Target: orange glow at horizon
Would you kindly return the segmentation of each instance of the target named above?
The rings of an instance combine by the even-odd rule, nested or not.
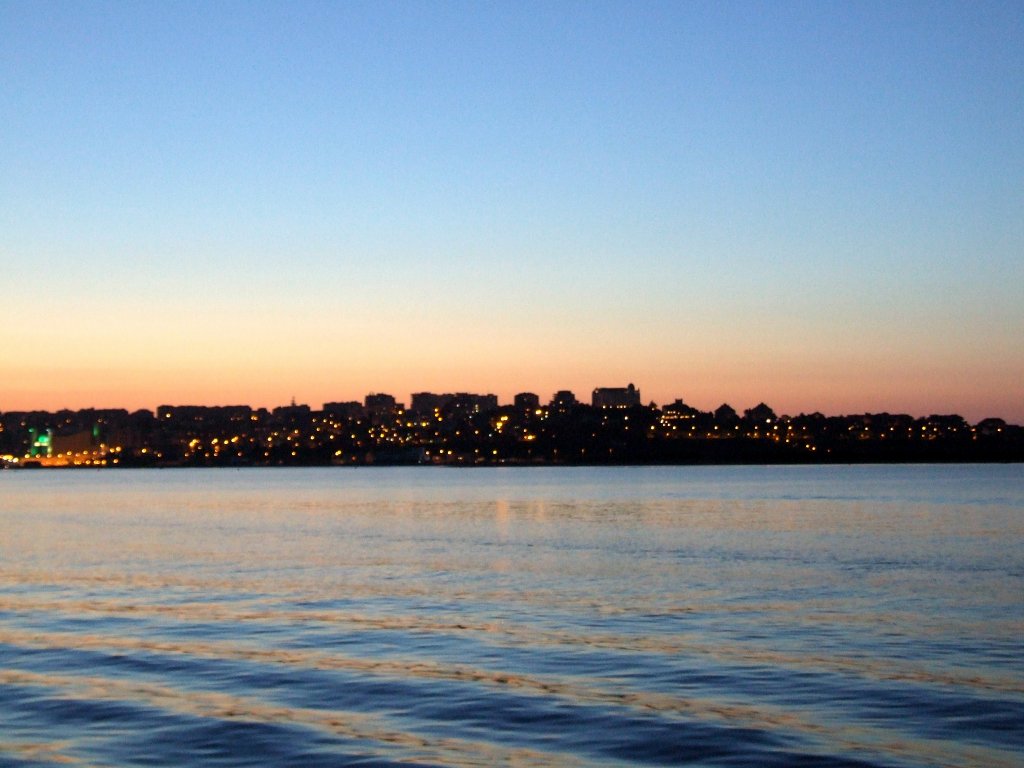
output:
[[[329,401],[363,400],[369,392],[387,392],[408,405],[410,393],[422,391],[494,393],[506,404],[520,391],[534,391],[545,403],[556,390],[570,389],[585,403],[594,387],[637,385],[644,403],[663,405],[678,398],[702,410],[712,410],[724,402],[741,411],[763,401],[780,414],[820,412],[832,415],[885,411],[919,416],[956,412],[973,422],[992,415],[1024,424],[1024,368],[1012,326],[976,344],[964,320],[915,324],[918,332],[895,335],[886,321],[844,317],[812,325],[705,307],[688,315],[673,306],[651,308],[652,315],[636,320],[629,308],[604,309],[575,304],[509,307],[426,305],[414,302],[385,311],[368,304],[317,303],[285,309],[252,309],[237,297],[209,307],[199,301],[181,305],[171,322],[166,309],[126,303],[111,312],[103,329],[65,324],[29,324],[7,337],[0,365],[0,411],[97,407],[153,409],[162,404],[238,404],[272,408],[296,400],[316,408]]]
[[[343,364],[296,363],[286,370],[260,363],[175,368],[168,365],[146,370],[106,367],[9,372],[0,391],[0,411],[77,409],[91,407],[153,410],[161,404],[229,405],[238,404],[271,408],[288,404],[293,398],[318,410],[324,402],[362,400],[371,392],[387,392],[406,405],[415,391],[495,393],[502,404],[511,402],[515,394],[526,391],[537,393],[545,404],[557,390],[570,389],[581,402],[589,403],[593,387],[637,384],[644,403],[666,404],[678,398],[702,410],[712,410],[724,402],[741,411],[764,401],[780,415],[817,412],[833,415],[873,412],[908,413],[916,417],[939,413],[959,413],[972,422],[994,415],[1015,423],[1024,423],[1024,409],[1011,397],[1016,385],[1012,372],[1006,372],[999,388],[1008,395],[1002,399],[975,391],[970,372],[943,371],[895,378],[893,369],[863,369],[859,377],[844,376],[842,371],[818,371],[814,377],[797,372],[768,379],[748,363],[705,365],[687,375],[645,374],[640,367],[603,374],[595,363],[556,373],[538,366],[532,370],[513,361],[502,364],[492,360],[478,368],[432,367],[401,369],[405,366],[383,364],[349,369]]]
[[[1020,141],[1024,93],[1019,3],[952,4],[938,13],[924,4],[869,13],[848,5],[800,4],[750,20],[748,9],[661,2],[627,14],[599,3],[552,15],[513,4],[422,8],[407,2],[382,13],[341,2],[319,5],[315,25],[301,4],[248,4],[242,20],[233,7],[205,3],[203,15],[175,4],[121,4],[115,22],[83,3],[62,6],[58,25],[46,3],[3,5],[4,43],[0,137],[0,286],[6,323],[0,341],[0,411],[97,407],[153,409],[162,404],[275,406],[357,400],[382,391],[405,403],[414,391],[494,393],[504,403],[523,390],[547,399],[563,388],[589,403],[593,387],[637,385],[644,403],[682,401],[707,412],[726,402],[741,412],[764,401],[778,414],[937,413],[1024,423],[1024,142]]]

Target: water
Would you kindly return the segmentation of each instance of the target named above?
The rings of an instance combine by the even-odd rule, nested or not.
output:
[[[0,472],[0,766],[444,765],[1021,766],[1024,755],[1024,466],[552,468],[482,469],[405,468]]]

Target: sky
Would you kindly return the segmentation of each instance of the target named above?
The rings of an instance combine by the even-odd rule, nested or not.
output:
[[[779,413],[958,413],[974,421],[993,415],[1024,424],[1024,4],[1017,2],[283,2],[67,3],[0,0],[0,411],[94,407],[154,408],[163,403],[276,405],[362,399],[368,392],[488,392],[508,402],[516,392],[570,389],[586,402],[593,387],[637,385],[645,402],[683,401],[708,411],[725,402],[740,410],[765,401]]]

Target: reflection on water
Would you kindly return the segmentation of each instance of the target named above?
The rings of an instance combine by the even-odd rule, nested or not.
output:
[[[427,763],[440,765],[737,764],[780,765],[1017,766],[1024,760],[1024,660],[1024,474],[1019,466],[953,467],[258,470],[0,473],[0,765],[310,765]]]

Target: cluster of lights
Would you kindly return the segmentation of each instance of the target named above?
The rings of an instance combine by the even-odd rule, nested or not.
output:
[[[368,462],[383,455],[414,457],[440,463],[469,463],[560,459],[558,444],[584,426],[592,441],[608,438],[614,444],[561,446],[562,454],[576,458],[626,456],[635,439],[666,440],[758,440],[784,444],[798,450],[830,452],[830,447],[814,445],[823,439],[866,440],[935,440],[957,435],[980,437],[1003,432],[998,419],[974,429],[957,417],[938,417],[908,422],[909,417],[850,417],[844,422],[774,416],[765,405],[747,412],[741,420],[733,411],[729,421],[690,409],[679,401],[660,412],[641,409],[634,413],[618,405],[579,412],[579,421],[561,422],[556,407],[549,427],[547,407],[503,408],[488,416],[474,415],[479,408],[434,407],[423,413],[393,408],[350,419],[329,414],[313,414],[308,410],[283,415],[286,419],[304,418],[286,425],[267,414],[229,414],[160,410],[161,423],[154,434],[158,442],[135,448],[131,456],[191,462],[249,460],[258,462],[331,461],[341,464]],[[73,419],[64,419],[51,428],[31,428],[29,453],[0,456],[0,463],[7,467],[30,462],[44,466],[102,466],[124,462],[123,448],[99,443],[100,426],[94,425],[91,448],[82,434],[68,435]]]

